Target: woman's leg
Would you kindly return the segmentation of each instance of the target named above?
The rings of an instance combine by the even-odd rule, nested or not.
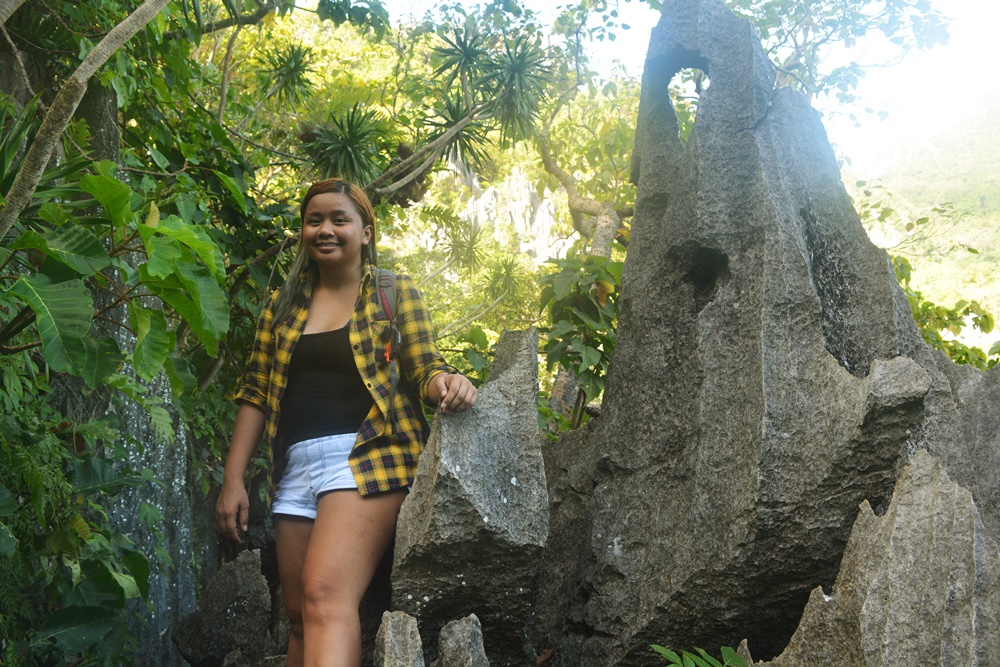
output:
[[[287,656],[287,667],[302,667],[303,660],[302,585],[302,571],[314,521],[303,517],[290,518],[286,515],[275,514],[275,529],[278,570],[284,605],[290,622],[290,633]]]
[[[359,605],[377,567],[392,539],[399,509],[406,495],[403,489],[364,498],[355,490],[334,491],[324,494],[318,501],[317,516],[311,530],[301,570],[300,604],[304,641],[303,664],[307,667],[359,667],[361,663]]]

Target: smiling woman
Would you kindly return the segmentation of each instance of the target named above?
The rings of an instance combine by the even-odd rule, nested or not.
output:
[[[361,664],[359,602],[392,538],[398,511],[414,476],[417,460],[428,432],[419,401],[437,404],[445,414],[463,411],[474,404],[478,395],[472,383],[445,363],[436,346],[428,314],[419,293],[407,276],[396,276],[396,309],[389,316],[375,287],[374,212],[362,189],[337,178],[313,183],[301,203],[302,232],[296,260],[284,286],[271,297],[260,318],[252,355],[236,397],[241,404],[227,460],[217,511],[218,528],[234,542],[247,527],[248,498],[243,478],[259,438],[264,434],[272,457],[270,485],[275,525],[279,575],[291,628],[288,665],[356,666]],[[382,353],[391,319],[402,335],[398,355],[402,378],[397,392]]]

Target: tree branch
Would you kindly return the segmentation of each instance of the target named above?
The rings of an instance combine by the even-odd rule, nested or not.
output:
[[[30,97],[35,98],[35,93],[30,83],[30,79],[25,66],[20,52],[11,39],[5,27],[0,23],[0,30],[11,49],[13,54],[23,81],[25,89]]]
[[[235,18],[229,18],[205,24],[204,29],[200,34],[204,35],[238,25],[241,26],[253,25],[262,21],[266,16],[277,8],[277,3],[268,3],[259,8],[255,13],[240,16]],[[164,41],[174,39],[183,38],[187,38],[188,34],[183,30],[177,30],[164,33],[163,37]]]
[[[388,196],[406,186],[424,173],[438,160],[440,156],[438,151],[433,151],[427,159],[417,168],[400,180],[393,183],[385,188],[377,189],[373,192],[381,196]]]
[[[463,327],[470,322],[486,313],[496,306],[501,300],[507,296],[508,292],[506,289],[502,294],[490,303],[479,309],[478,311],[474,310],[472,314],[463,319],[452,322],[441,330],[437,337],[439,340],[443,339],[448,335],[447,332],[452,329]]]
[[[226,52],[224,58],[222,75],[220,87],[220,101],[217,116],[217,122],[221,125],[223,121],[225,109],[227,102],[228,85],[230,76],[231,59],[236,40],[243,26],[239,24],[228,39]]]
[[[87,88],[87,82],[115,51],[149,23],[170,0],[146,0],[139,8],[111,30],[86,57],[77,69],[66,81],[53,101],[22,164],[21,168],[7,196],[7,204],[0,212],[0,244],[31,199],[60,136],[78,107]]]
[[[372,181],[365,185],[365,189],[369,191],[375,191],[384,183],[407,170],[430,153],[445,145],[470,123],[477,119],[477,115],[490,106],[488,102],[484,102],[469,111],[467,115],[433,141],[426,144],[416,151],[409,157],[393,166]]]
[[[9,355],[41,346],[42,342],[39,340],[29,343],[20,345],[12,346],[0,345],[0,354]]]

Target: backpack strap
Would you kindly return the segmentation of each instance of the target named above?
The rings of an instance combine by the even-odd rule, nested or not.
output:
[[[396,361],[402,341],[401,334],[397,326],[396,315],[397,298],[396,289],[396,277],[393,271],[380,268],[376,270],[377,286],[379,301],[383,311],[389,321],[388,339],[385,343],[384,357],[390,368],[390,381],[389,412],[386,423],[387,429],[391,429],[394,413],[394,398],[398,384],[398,373]]]

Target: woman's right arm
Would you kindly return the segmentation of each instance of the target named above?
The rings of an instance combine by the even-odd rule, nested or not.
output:
[[[244,402],[239,410],[225,467],[222,486],[217,504],[217,526],[226,538],[237,543],[241,542],[239,531],[246,531],[248,526],[249,497],[244,482],[245,473],[265,427],[265,413],[255,406]]]
[[[241,404],[236,421],[224,471],[223,481],[216,509],[217,526],[226,538],[240,543],[239,530],[247,531],[249,502],[244,480],[247,468],[266,426],[265,410],[270,367],[273,356],[272,309],[278,292],[271,295],[259,319],[253,348],[248,361],[248,365],[234,398]]]

